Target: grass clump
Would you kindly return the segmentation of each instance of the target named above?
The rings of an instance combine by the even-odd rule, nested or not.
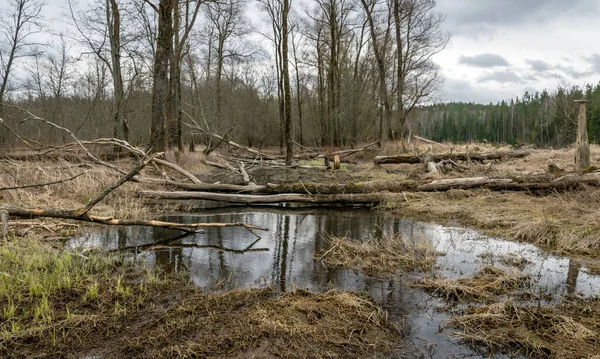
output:
[[[58,250],[32,240],[22,239],[8,241],[0,244],[0,332],[0,357],[28,357],[41,347],[49,346],[51,352],[59,352],[66,347],[78,348],[80,344],[81,328],[87,332],[100,323],[104,323],[104,330],[117,322],[119,318],[106,314],[117,300],[123,306],[131,308],[139,306],[148,295],[148,285],[142,281],[133,280],[134,267],[132,263],[125,263],[121,257],[92,252],[85,255],[75,252]],[[132,286],[134,281],[139,282],[134,293]]]
[[[331,236],[326,239],[330,248],[316,256],[326,264],[331,266],[361,270],[370,275],[389,275],[401,270],[411,271],[417,269],[428,270],[435,266],[437,253],[429,240],[412,240],[401,234],[395,234],[378,238],[371,239],[363,242],[342,237]]]
[[[600,349],[599,325],[600,321],[600,301],[596,299],[572,302],[564,302],[557,306],[519,306],[511,301],[502,302],[477,308],[469,309],[466,314],[452,318],[448,325],[463,330],[453,334],[471,345],[486,348],[490,355],[501,352],[511,355],[523,355],[529,358],[589,358],[591,353],[597,353]],[[587,308],[584,313],[580,308]]]
[[[492,267],[486,266],[476,273],[473,277],[463,278],[452,280],[440,278],[423,278],[413,285],[422,288],[423,288],[434,295],[438,295],[450,301],[488,301],[496,299],[499,295],[506,295],[516,290],[529,286],[530,282],[529,277],[515,270],[507,271]]]
[[[145,328],[128,342],[129,353],[136,357],[251,357],[306,358],[336,357],[359,358],[384,352],[389,352],[400,337],[397,329],[389,324],[384,313],[369,300],[347,292],[332,291],[320,294],[299,290],[285,293],[278,297],[269,289],[235,290],[221,295],[196,295],[167,310],[154,328]]]

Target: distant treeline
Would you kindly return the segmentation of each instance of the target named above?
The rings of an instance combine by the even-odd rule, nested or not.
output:
[[[568,145],[576,140],[578,105],[574,100],[587,99],[587,107],[588,135],[591,143],[600,143],[600,84],[594,85],[587,85],[584,90],[579,87],[561,88],[550,94],[546,90],[532,94],[526,91],[523,96],[496,104],[450,103],[431,106],[421,113],[419,124],[419,135],[438,141],[464,142],[481,141],[515,144],[534,144],[540,146],[551,146],[558,147]]]

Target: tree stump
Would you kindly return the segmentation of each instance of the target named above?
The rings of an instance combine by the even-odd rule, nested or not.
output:
[[[586,108],[586,100],[576,100],[575,102],[579,104],[578,126],[577,139],[577,147],[575,157],[575,171],[583,171],[590,167],[590,150],[588,136],[587,131]]]

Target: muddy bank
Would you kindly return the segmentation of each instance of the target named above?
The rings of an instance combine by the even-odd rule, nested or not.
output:
[[[360,358],[388,353],[395,348],[401,336],[399,330],[389,322],[384,312],[370,300],[349,292],[333,291],[317,294],[301,290],[290,291],[281,295],[269,288],[257,289],[240,289],[221,294],[202,294],[198,288],[181,276],[172,275],[167,277],[150,271],[140,271],[138,266],[117,257],[92,252],[85,255],[69,252],[58,252],[47,247],[9,242],[0,248],[1,287],[0,304],[4,311],[0,325],[0,356],[13,358],[104,357],[206,357],[211,358],[234,357],[283,357],[287,358],[330,357]]]

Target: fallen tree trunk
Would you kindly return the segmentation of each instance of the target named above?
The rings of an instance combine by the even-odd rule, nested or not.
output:
[[[390,194],[379,193],[361,194],[338,194],[322,195],[324,194],[313,195],[293,193],[265,195],[229,194],[206,192],[189,192],[149,191],[138,191],[138,195],[145,198],[180,200],[205,200],[249,205],[254,204],[285,203],[300,203],[324,205],[344,204],[345,205],[365,205],[370,206],[378,204],[389,198]]]
[[[532,153],[529,151],[518,150],[520,151],[495,152],[476,154],[478,153],[467,154],[469,153],[461,154],[449,154],[420,156],[408,155],[384,156],[375,156],[375,164],[398,164],[405,163],[410,164],[423,163],[427,161],[439,162],[443,160],[464,161],[484,162],[491,160],[500,160],[510,158],[519,158],[526,157]]]
[[[302,183],[282,184],[252,185],[245,186],[241,185],[225,184],[196,184],[168,182],[168,184],[180,189],[193,191],[216,192],[226,192],[264,194],[299,193],[316,194],[335,194],[358,193],[370,193],[386,191],[393,192],[397,192],[408,191],[415,188],[416,184],[413,182],[371,181],[373,182],[364,182],[345,184]]]
[[[0,206],[0,211],[6,211],[9,216],[14,216],[28,218],[40,218],[44,217],[53,218],[67,219],[108,225],[139,226],[144,226],[157,227],[180,230],[185,232],[198,233],[198,228],[209,227],[242,227],[249,230],[258,230],[269,231],[266,228],[255,226],[240,222],[230,223],[182,223],[168,222],[149,219],[151,220],[134,219],[130,220],[124,219],[119,219],[111,217],[105,217],[90,215],[86,213],[82,215],[77,215],[74,211],[57,209],[28,208],[13,206],[4,206]]]
[[[201,195],[183,192],[161,192],[145,191],[139,192],[143,197],[156,198],[183,199],[201,199],[221,201],[222,196],[236,196],[232,192],[239,194],[246,193],[255,194],[250,202],[241,200],[237,203],[271,203],[288,202],[286,197],[262,196],[258,194],[304,196],[319,195],[323,196],[369,194],[384,195],[380,192],[398,193],[403,192],[419,192],[446,191],[454,189],[487,188],[491,190],[537,191],[581,189],[587,186],[600,186],[600,171],[582,174],[570,174],[551,181],[545,181],[523,182],[506,178],[473,177],[467,178],[443,179],[425,183],[418,183],[411,181],[378,181],[344,184],[303,183],[283,184],[252,185],[246,186],[227,184],[194,184],[170,182],[169,184],[181,189],[192,191],[200,191]],[[329,202],[313,196],[315,201],[303,198],[297,201],[293,196],[291,202],[317,203]],[[207,193],[210,192],[228,192],[233,194],[219,193]],[[259,202],[261,197],[266,202]],[[209,194],[215,197],[210,198]],[[246,198],[242,196],[238,198]]]

